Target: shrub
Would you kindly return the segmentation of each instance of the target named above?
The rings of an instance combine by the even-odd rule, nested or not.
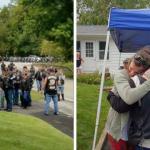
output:
[[[86,73],[78,75],[77,80],[78,82],[90,84],[99,84],[100,82],[100,74],[97,72],[93,72],[95,73]]]
[[[100,84],[101,80],[101,75],[97,72],[93,72],[95,73],[85,73],[78,75],[77,79],[77,83],[78,82],[89,84]],[[112,86],[113,82],[110,78],[106,79],[105,80],[104,85],[107,86]]]

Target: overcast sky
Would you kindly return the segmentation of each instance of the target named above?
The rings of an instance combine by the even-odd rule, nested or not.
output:
[[[0,8],[1,8],[8,5],[8,2],[9,4],[11,0],[0,0]]]

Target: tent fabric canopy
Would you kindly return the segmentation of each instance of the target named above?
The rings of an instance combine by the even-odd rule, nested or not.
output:
[[[126,9],[112,8],[110,11],[110,16],[108,26],[109,29],[112,37],[114,41],[120,52],[127,52],[127,53],[131,52],[135,52],[139,50],[142,47],[146,45],[150,45],[150,9]]]

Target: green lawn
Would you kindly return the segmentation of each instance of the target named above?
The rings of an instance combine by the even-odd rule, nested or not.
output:
[[[81,83],[78,82],[77,87],[77,146],[78,150],[91,150],[94,132],[95,126],[95,120],[96,116],[98,99],[99,91],[99,85],[92,85]],[[107,93],[104,92],[103,97],[100,118],[100,124],[98,132],[98,136],[97,140],[99,138],[101,133],[104,128],[104,127],[106,120],[109,107],[109,105],[106,99]]]
[[[41,93],[37,91],[33,90],[31,92],[31,97],[33,101],[39,101],[43,100],[44,102],[44,95]]]
[[[20,114],[5,112],[0,112],[0,149],[3,150],[73,150],[73,139],[59,131],[50,125],[41,120],[34,117],[22,115]]]

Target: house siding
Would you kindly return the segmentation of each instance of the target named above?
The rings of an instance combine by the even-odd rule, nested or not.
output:
[[[99,48],[99,42],[102,41],[106,41],[106,32],[104,36],[104,31],[103,33],[98,35],[98,34],[93,35],[92,33],[91,36],[88,32],[88,34],[81,34],[77,33],[77,41],[80,41],[80,45],[81,57],[83,58],[84,62],[82,65],[82,71],[85,72],[93,72],[97,71],[102,72],[103,64],[103,60],[99,60],[99,52],[98,54]],[[121,62],[127,58],[129,58],[133,56],[135,54],[131,53],[120,53],[114,42],[110,36],[109,49],[109,58],[106,63],[106,67],[109,68],[110,72],[110,73],[114,73],[123,63]],[[93,42],[94,50],[94,57],[92,58],[86,58],[85,53],[85,43],[87,42]]]

